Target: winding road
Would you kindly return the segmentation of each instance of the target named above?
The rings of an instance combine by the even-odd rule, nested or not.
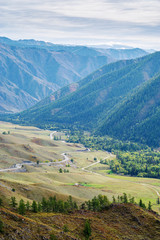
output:
[[[32,166],[36,166],[38,164],[34,162],[29,162],[31,163],[27,163],[15,164],[15,167],[12,167],[4,169],[0,169],[0,172],[10,172],[19,171],[17,170],[21,171],[22,167],[23,166],[28,165]],[[39,165],[47,165],[49,166],[62,163],[70,161],[70,158],[65,154],[69,153],[68,151],[67,153],[63,153],[61,154],[64,158],[65,159],[58,162],[39,163]],[[96,161],[96,162],[89,165],[85,167],[81,168],[81,170],[87,172],[102,176],[102,175],[96,172],[90,171],[86,169],[97,164],[101,162],[100,161]],[[140,184],[147,187],[151,189],[156,193],[159,198],[160,196],[160,194],[156,188],[148,184],[142,183],[138,183]],[[52,141],[54,137],[53,136],[56,132],[55,130],[54,132],[50,133],[50,138]],[[109,154],[111,155],[103,159],[104,160],[108,159],[113,154]],[[1,182],[0,185],[5,187]],[[87,151],[90,151],[90,149],[87,149]],[[105,177],[109,178],[106,176],[105,176]]]
[[[21,171],[23,166],[28,166],[26,165],[31,166],[42,165],[46,165],[49,166],[62,163],[70,161],[70,158],[65,154],[67,153],[63,153],[61,154],[64,158],[64,160],[57,162],[40,163],[38,164],[34,162],[27,162],[29,163],[25,162],[20,164],[15,164],[15,166],[13,167],[2,169],[0,169],[0,172],[12,172]],[[50,134],[50,138],[52,141],[54,137],[53,135],[57,132],[55,131],[51,133]]]
[[[86,171],[88,170],[85,170],[85,169],[97,164],[101,162],[100,161],[96,161],[96,162],[91,164],[87,166],[82,168],[83,171]],[[110,157],[114,155],[110,154],[111,155],[103,159],[104,160],[108,159]],[[96,173],[97,174],[96,172],[88,171],[88,172]]]
[[[141,183],[141,185],[146,186],[156,192],[157,196],[160,197],[160,195],[156,188],[151,186],[148,184]]]
[[[103,175],[101,174],[99,174],[99,173],[87,170],[85,169],[88,168],[101,162],[99,161],[96,162],[91,164],[87,166],[82,168],[82,170],[86,172],[95,174],[101,176]],[[151,189],[156,193],[159,198],[160,196],[160,194],[156,188],[151,186],[152,185],[142,183],[138,183],[140,184],[147,187]],[[107,157],[103,159],[104,160],[110,157],[110,156]],[[105,176],[103,177],[107,177],[107,178],[109,177]]]
[[[53,140],[53,135],[57,132],[55,131],[51,133],[50,134],[50,139]]]
[[[96,162],[91,164],[87,166],[82,168],[82,170],[86,170],[85,169],[97,164],[101,162],[99,161]]]

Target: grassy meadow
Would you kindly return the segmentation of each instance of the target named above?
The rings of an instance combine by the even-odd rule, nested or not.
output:
[[[113,195],[117,196],[122,194],[125,192],[129,195],[134,196],[137,202],[138,202],[141,197],[147,205],[150,200],[153,205],[153,209],[160,212],[159,205],[156,205],[156,200],[160,191],[160,180],[156,179],[130,177],[108,174],[109,170],[107,165],[98,163],[92,166],[86,167],[101,159],[105,159],[109,160],[114,159],[114,156],[102,151],[84,151],[85,147],[79,144],[68,143],[64,142],[65,137],[65,133],[55,133],[56,135],[61,136],[61,140],[56,141],[50,139],[50,131],[46,130],[41,130],[37,128],[33,127],[20,126],[9,123],[0,122],[0,169],[8,168],[17,163],[22,163],[27,160],[35,162],[44,163],[52,162],[51,166],[38,164],[34,166],[25,166],[27,172],[0,172],[0,195],[6,203],[11,196],[15,196],[19,201],[22,197],[26,201],[32,201],[33,199],[39,201],[44,197],[55,196],[65,199],[70,195],[80,203],[86,200],[90,199],[99,194],[106,195],[111,199]],[[64,159],[63,153],[74,161],[64,162],[59,162]],[[59,168],[69,170],[69,172],[64,173],[59,173]],[[15,192],[11,191],[15,188]],[[85,170],[82,169],[86,166]]]

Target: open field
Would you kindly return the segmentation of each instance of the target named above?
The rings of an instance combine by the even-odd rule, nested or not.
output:
[[[42,196],[48,197],[51,196],[56,195],[64,199],[71,195],[80,203],[83,201],[90,199],[99,194],[107,195],[111,200],[113,195],[117,196],[122,194],[125,192],[130,195],[135,197],[138,202],[141,197],[147,205],[149,200],[153,203],[153,209],[160,212],[159,205],[155,205],[159,193],[160,195],[160,180],[156,179],[141,178],[127,177],[109,174],[107,175],[108,165],[98,163],[89,167],[86,167],[92,164],[101,159],[107,158],[109,160],[115,158],[106,152],[98,151],[84,151],[85,149],[82,145],[69,143],[63,141],[55,141],[50,139],[50,131],[42,130],[32,127],[24,127],[8,123],[4,123],[0,122],[0,169],[7,168],[17,163],[22,163],[26,160],[43,163],[52,162],[52,166],[46,165],[41,165],[29,166],[25,165],[26,172],[0,172],[0,194],[6,203],[11,196],[15,196],[18,200],[22,198],[30,201],[34,199],[38,201],[42,199]],[[65,158],[61,155],[64,154],[74,161],[59,162]],[[69,170],[69,173],[59,173],[59,168]],[[61,137],[63,137],[64,133],[61,133]],[[65,166],[69,163],[70,167]],[[2,134],[2,132],[6,132],[6,134]],[[11,191],[15,188],[15,192]]]

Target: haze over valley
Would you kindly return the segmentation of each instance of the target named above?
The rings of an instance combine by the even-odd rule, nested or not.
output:
[[[60,88],[72,83],[74,83],[106,64],[113,62],[120,59],[127,59],[134,58],[146,55],[146,51],[139,49],[128,49],[124,50],[114,49],[96,49],[83,46],[72,46],[58,45],[32,40],[15,41],[1,37],[0,39],[1,59],[0,57],[1,74],[0,109],[1,113],[14,112],[25,110]]]

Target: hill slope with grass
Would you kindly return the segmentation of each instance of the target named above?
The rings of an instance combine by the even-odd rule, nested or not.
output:
[[[45,240],[54,239],[58,240],[63,239],[69,240],[70,239],[85,239],[84,232],[84,228],[86,220],[90,221],[91,231],[91,237],[88,239],[103,240],[101,239],[118,240],[122,240],[126,239],[139,240],[143,239],[150,240],[156,240],[160,238],[160,220],[159,216],[152,213],[144,210],[134,205],[130,204],[113,204],[108,210],[101,212],[96,213],[82,210],[67,214],[57,213],[34,213],[22,216],[4,208],[1,208],[1,220],[3,223],[3,231],[0,235],[0,238],[4,240],[11,239],[17,239],[32,240],[47,239]],[[64,231],[64,226],[66,226],[65,229],[68,229]]]

